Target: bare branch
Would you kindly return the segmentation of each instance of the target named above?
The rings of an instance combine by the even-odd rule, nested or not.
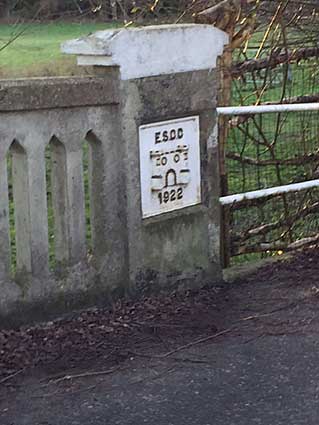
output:
[[[290,51],[275,55],[272,55],[271,57],[260,59],[253,59],[249,60],[236,64],[232,67],[231,72],[234,79],[241,76],[248,72],[259,71],[263,69],[269,68],[273,69],[279,65],[286,63],[291,63],[298,62],[301,60],[305,60],[319,57],[319,47],[306,47],[298,50]]]
[[[249,157],[246,157],[231,151],[226,153],[226,157],[240,162],[245,164],[257,166],[267,166],[286,165],[290,165],[294,166],[298,165],[302,165],[307,162],[315,162],[319,160],[319,152],[311,153],[298,157],[286,159],[277,159],[261,160]]]

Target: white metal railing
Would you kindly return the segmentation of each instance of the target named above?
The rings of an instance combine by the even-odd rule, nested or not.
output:
[[[286,185],[273,187],[271,188],[254,191],[247,192],[239,194],[232,195],[221,197],[220,201],[222,205],[229,205],[247,200],[256,199],[271,196],[278,195],[286,193],[299,191],[319,187],[319,179],[313,180],[305,182]]]
[[[319,111],[319,102],[317,103],[287,104],[266,105],[252,106],[221,107],[217,108],[217,114],[220,116],[232,116],[269,113],[299,112],[304,111]],[[274,187],[252,191],[226,196],[220,197],[220,203],[223,205],[230,205],[248,200],[262,198],[270,196],[279,195],[285,193],[294,192],[319,187],[319,179],[315,179],[304,182]]]
[[[319,102],[317,103],[311,103],[289,104],[275,104],[263,105],[253,106],[255,105],[247,106],[239,106],[221,107],[217,108],[218,115],[247,115],[252,114],[273,113],[290,112],[313,111],[319,111]]]

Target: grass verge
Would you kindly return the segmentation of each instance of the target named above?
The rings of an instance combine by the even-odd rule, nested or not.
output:
[[[67,40],[83,36],[95,31],[109,29],[116,26],[116,24],[98,23],[67,23],[59,22],[42,24],[38,23],[13,25],[0,24],[0,78],[12,78],[21,77],[44,76],[73,75],[81,73],[81,70],[76,65],[76,58],[61,54],[60,47],[61,43]]]

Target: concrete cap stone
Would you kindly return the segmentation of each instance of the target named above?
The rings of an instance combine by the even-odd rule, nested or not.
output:
[[[63,43],[61,48],[63,53],[78,55],[78,65],[89,66],[120,66],[121,79],[125,80],[169,74],[216,68],[216,58],[223,53],[224,46],[229,41],[226,33],[210,25],[188,24],[180,24],[178,25],[164,25],[99,31],[91,35]]]

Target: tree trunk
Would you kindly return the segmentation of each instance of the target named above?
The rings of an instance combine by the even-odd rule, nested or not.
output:
[[[112,20],[118,20],[117,7],[117,1],[115,0],[110,0],[110,4],[111,16]]]

